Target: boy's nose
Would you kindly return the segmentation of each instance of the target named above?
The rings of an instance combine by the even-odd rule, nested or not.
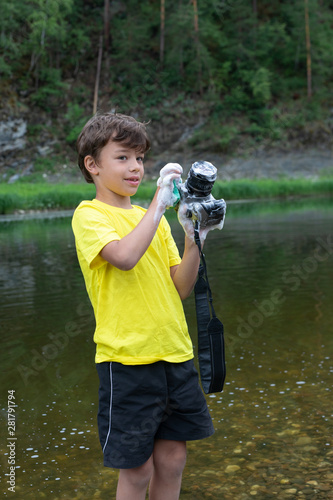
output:
[[[140,169],[140,165],[136,159],[134,160],[132,160],[130,164],[130,170],[132,171],[136,171]]]

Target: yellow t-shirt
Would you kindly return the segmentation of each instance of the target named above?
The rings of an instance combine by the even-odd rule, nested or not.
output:
[[[95,199],[91,201],[83,201],[75,211],[72,222],[79,262],[85,281],[89,297],[93,307],[96,321],[94,340],[96,344],[96,362],[113,361],[131,365],[152,363],[161,360],[172,362],[182,362],[193,358],[193,349],[186,322],[181,300],[170,276],[170,267],[179,264],[181,260],[167,221],[163,216],[155,235],[148,249],[134,268],[128,271],[123,271],[110,264],[100,256],[100,251],[108,242],[121,239],[136,227],[146,212],[142,207],[134,206],[129,210],[114,207]]]

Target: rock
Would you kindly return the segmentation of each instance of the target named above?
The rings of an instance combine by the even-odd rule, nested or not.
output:
[[[202,473],[205,475],[217,475],[217,471],[213,470],[207,470]]]
[[[319,486],[318,484],[318,489],[321,491],[331,491],[332,487],[329,485],[324,484],[320,484]]]
[[[281,432],[278,432],[277,435],[279,437],[283,437],[285,436],[298,434],[301,431],[298,429],[287,429]]]
[[[19,119],[9,119],[5,121],[0,122],[0,149],[1,153],[24,149],[26,143],[25,136],[27,129],[27,122],[21,118]]]
[[[11,184],[17,181],[20,177],[20,175],[19,174],[15,174],[11,176],[8,181],[8,184]]]
[[[40,156],[47,156],[51,151],[51,147],[48,145],[44,146],[37,146],[37,151]]]
[[[225,470],[225,471],[227,474],[231,474],[239,471],[240,469],[241,468],[237,465],[228,465]]]
[[[309,444],[313,441],[312,440],[310,437],[306,436],[302,436],[301,438],[300,436],[296,442],[296,446],[304,446]]]
[[[315,454],[319,453],[319,451],[317,447],[313,446],[304,446],[304,451],[309,452],[311,452]]]

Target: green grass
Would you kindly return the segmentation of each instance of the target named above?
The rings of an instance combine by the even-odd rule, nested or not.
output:
[[[0,214],[7,214],[19,210],[45,210],[68,209],[74,208],[84,199],[92,199],[96,193],[93,185],[85,184],[71,184],[65,185],[40,183],[34,184],[17,183],[13,184],[0,184]]]
[[[226,182],[217,181],[214,186],[213,190],[213,194],[217,199],[222,198],[226,200],[236,200],[259,199],[267,198],[271,199],[276,198],[286,198],[296,196],[308,196],[329,195],[333,195],[333,178],[324,178],[316,180],[304,179],[287,179],[273,180],[269,179],[251,180],[244,179],[242,180],[234,180]]]
[[[52,184],[42,183],[28,184],[19,182],[14,184],[0,184],[0,214],[8,214],[20,210],[47,210],[74,209],[82,200],[94,198],[95,194],[94,186],[89,184]],[[326,195],[333,196],[333,177],[328,177],[316,180],[304,179],[291,179],[271,180],[267,179],[253,180],[235,180],[226,182],[218,181],[214,184],[213,193],[216,199],[223,198],[227,200],[266,199],[285,199],[291,197],[304,197]],[[156,188],[156,182],[144,182],[140,187],[138,192],[132,203],[149,203],[153,196]]]

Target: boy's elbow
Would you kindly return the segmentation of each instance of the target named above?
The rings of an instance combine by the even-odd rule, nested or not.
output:
[[[133,269],[137,263],[133,257],[133,255],[124,255],[123,252],[119,251],[115,245],[111,251],[102,249],[101,255],[108,263],[117,268],[123,271],[129,271]]]
[[[126,256],[122,255],[124,256],[119,256],[119,258],[110,263],[122,271],[129,271],[133,269],[137,263],[133,258],[132,256]]]
[[[119,269],[123,271],[129,271],[133,269],[135,267],[136,263],[133,263],[130,259],[126,261],[124,261],[122,262],[120,266],[119,264]]]
[[[178,288],[176,287],[178,293],[182,301],[189,297],[193,289],[193,287],[191,288]]]

